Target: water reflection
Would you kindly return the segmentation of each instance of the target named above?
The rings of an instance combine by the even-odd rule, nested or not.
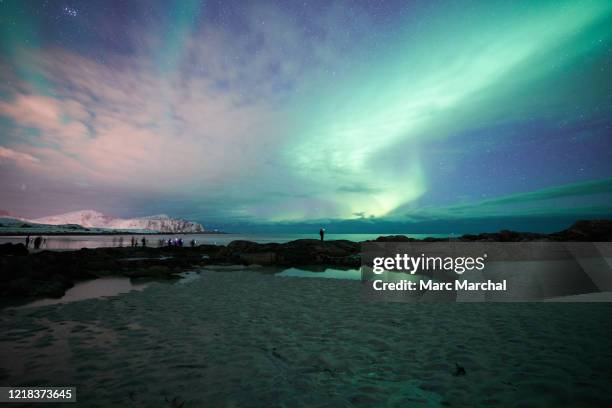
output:
[[[275,275],[281,277],[295,277],[318,278],[343,279],[350,280],[361,280],[362,276],[360,269],[348,269],[326,268],[310,268],[305,267],[301,268],[291,268],[285,269]],[[380,279],[386,282],[398,282],[402,280],[418,281],[424,278],[420,275],[414,275],[403,273],[399,273],[396,271],[384,271],[381,275],[376,275],[376,279]],[[428,277],[427,279],[433,279]]]
[[[187,271],[177,274],[179,275],[181,279],[176,283],[181,284],[187,284],[192,282],[200,278],[200,274],[198,272],[194,271]]]
[[[326,268],[322,270],[310,270],[299,268],[288,268],[277,274],[276,276],[285,277],[295,277],[318,278],[343,279],[354,280],[361,280],[361,273],[360,269],[350,269],[346,270],[330,268]]]
[[[19,307],[20,308],[45,306],[72,302],[89,299],[114,296],[135,290],[140,292],[148,286],[149,282],[134,283],[129,278],[121,277],[104,277],[97,279],[78,283],[67,291],[61,298],[49,299],[40,299]]]

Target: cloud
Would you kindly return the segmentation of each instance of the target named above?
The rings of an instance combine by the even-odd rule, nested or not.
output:
[[[141,45],[131,53],[108,53],[103,60],[72,50],[53,47],[20,50],[15,66],[28,66],[28,77],[15,76],[12,70],[3,65],[0,74],[12,79],[4,83],[0,100],[0,118],[9,119],[0,141],[10,149],[37,158],[36,167],[29,166],[30,177],[45,178],[59,189],[75,188],[75,194],[83,194],[84,189],[131,191],[144,197],[183,197],[190,202],[232,202],[236,208],[230,212],[242,216],[249,210],[251,216],[306,216],[314,207],[303,196],[296,200],[295,177],[277,160],[288,139],[295,135],[295,128],[287,114],[287,100],[336,62],[335,42],[327,27],[317,27],[318,32],[328,40],[312,40],[293,24],[290,17],[279,9],[262,5],[245,7],[237,18],[243,23],[244,33],[237,33],[216,25],[190,26],[194,22],[182,21],[180,32],[164,37],[164,30],[131,32]],[[314,198],[327,213],[338,214],[338,204],[324,198]],[[278,205],[272,197],[276,191],[289,198]],[[225,203],[213,211],[225,215]],[[314,182],[309,189],[320,191]],[[23,159],[15,165],[26,165]],[[28,81],[33,77],[44,80]]]
[[[573,183],[541,189],[534,191],[514,194],[468,203],[446,206],[431,206],[427,208],[401,209],[388,218],[392,220],[422,220],[498,217],[502,215],[508,217],[516,216],[535,215],[551,216],[556,215],[566,215],[574,213],[608,215],[612,213],[612,178]]]
[[[9,160],[18,162],[18,163],[27,165],[33,163],[40,162],[37,158],[31,155],[0,146],[0,164],[4,160]]]
[[[0,103],[0,114],[13,120],[18,128],[8,142],[24,151],[40,156],[40,169],[58,176],[68,169],[75,171],[92,183],[111,184],[145,190],[154,189],[161,185],[163,189],[184,188],[202,182],[203,186],[224,181],[251,164],[254,168],[260,153],[270,141],[270,134],[266,132],[266,124],[277,122],[273,108],[265,103],[256,104],[244,103],[236,92],[223,92],[214,88],[215,78],[195,76],[170,79],[156,75],[153,67],[141,67],[130,61],[124,61],[123,69],[115,69],[70,53],[54,52],[33,56],[41,70],[56,82],[52,85],[60,91],[53,97],[33,93],[15,92],[11,99]],[[26,129],[35,129],[38,135],[32,143],[27,143],[23,135]]]
[[[259,3],[238,7],[230,17],[231,23],[207,20],[209,10],[199,10],[201,3],[190,1],[178,10],[147,26],[130,25],[122,48],[117,43],[99,53],[82,48],[99,45],[86,43],[70,48],[59,43],[14,51],[12,61],[0,63],[0,142],[3,148],[2,178],[28,185],[29,203],[53,196],[55,208],[78,202],[95,206],[100,200],[117,201],[109,212],[123,211],[131,206],[137,211],[169,212],[205,220],[212,218],[248,219],[256,221],[389,217],[425,198],[433,184],[427,171],[432,154],[425,147],[429,140],[449,138],[459,130],[468,131],[494,121],[507,105],[499,103],[498,90],[515,86],[514,72],[526,73],[521,84],[526,90],[530,79],[548,72],[543,63],[531,71],[533,59],[555,50],[558,44],[591,24],[611,7],[597,4],[585,8],[569,5],[571,13],[551,6],[538,7],[527,18],[519,13],[501,13],[504,24],[462,24],[463,12],[441,13],[414,32],[402,19],[396,27],[378,27],[364,10],[333,5],[314,12],[308,9],[303,20],[283,9]],[[527,202],[527,196],[477,204],[484,211],[496,212],[500,207]],[[457,206],[417,212],[428,216],[438,211],[460,216],[473,210]],[[440,22],[457,21],[456,36],[441,36]],[[108,26],[92,27],[92,38],[107,37]],[[5,182],[0,187],[9,191],[12,184]],[[27,76],[18,72],[27,66]],[[384,41],[375,35],[385,33]]]
[[[477,206],[498,206],[510,204],[524,204],[543,201],[558,198],[582,197],[601,194],[612,195],[612,178],[582,182],[574,183],[546,188],[535,191],[515,194],[487,200],[480,201]],[[457,209],[475,207],[472,205],[462,205],[452,207]]]

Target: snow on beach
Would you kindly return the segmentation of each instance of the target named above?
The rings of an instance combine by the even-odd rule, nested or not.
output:
[[[460,303],[399,303],[361,302],[359,281],[278,277],[249,270],[220,272],[207,270],[199,278],[180,285],[151,284],[146,290],[108,299],[86,300],[68,304],[4,311],[0,316],[0,380],[6,384],[77,385],[77,400],[90,406],[171,406],[172,400],[185,406],[399,406],[611,406],[612,396],[608,391],[612,372],[610,304]],[[454,376],[456,362],[466,368],[466,376]]]

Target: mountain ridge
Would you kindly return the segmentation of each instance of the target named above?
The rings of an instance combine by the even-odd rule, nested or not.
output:
[[[162,214],[143,217],[125,218],[113,217],[96,210],[80,210],[71,212],[34,219],[28,221],[39,224],[58,225],[76,224],[86,228],[101,228],[115,230],[144,230],[168,233],[199,232],[205,232],[204,227],[199,223],[182,219],[169,217],[168,215]]]

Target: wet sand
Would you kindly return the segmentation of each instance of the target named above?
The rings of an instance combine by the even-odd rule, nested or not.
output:
[[[365,406],[455,406],[459,407],[488,406],[545,407],[556,406],[612,406],[609,384],[612,380],[612,304],[478,303],[362,303],[359,281],[270,276],[250,270],[236,271],[202,271],[200,278],[179,285],[151,284],[145,290],[107,299],[93,299],[64,304],[4,311],[0,314],[0,383],[7,385],[77,385],[78,406],[174,406],[184,402],[184,407]],[[456,362],[466,368],[466,376],[454,376]]]

